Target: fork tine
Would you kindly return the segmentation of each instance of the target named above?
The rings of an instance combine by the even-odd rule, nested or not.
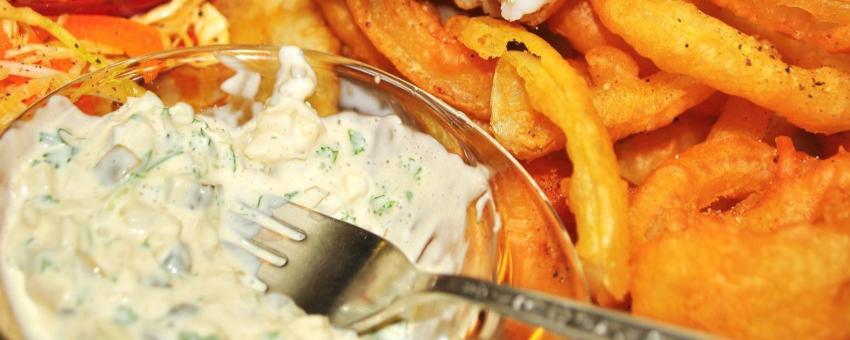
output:
[[[273,249],[263,246],[263,244],[253,239],[241,239],[241,246],[254,255],[263,260],[276,267],[283,267],[288,263],[288,259],[285,255],[281,254]]]
[[[307,237],[306,233],[299,228],[295,227],[296,224],[287,223],[280,221],[276,218],[269,217],[260,211],[249,207],[243,204],[239,204],[237,207],[236,213],[243,216],[248,219],[253,221],[263,227],[283,236],[295,241],[303,241]],[[283,206],[289,205],[288,203]]]

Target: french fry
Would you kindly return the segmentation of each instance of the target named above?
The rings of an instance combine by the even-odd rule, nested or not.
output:
[[[692,76],[710,86],[727,93],[745,98],[756,104],[772,110],[785,117],[791,122],[811,132],[833,133],[850,129],[850,76],[835,69],[826,67],[810,70],[788,65],[774,54],[772,46],[747,35],[704,13],[700,12],[698,8],[684,0],[673,0],[638,2],[627,0],[591,0],[595,10],[607,27],[633,45],[638,52],[654,61],[662,70]]]
[[[380,52],[393,63],[399,72],[414,83],[467,113],[477,119],[488,120],[490,115],[490,94],[495,63],[480,58],[446,32],[437,16],[418,2],[411,0],[394,1],[386,0],[346,0],[352,15],[360,28]]]

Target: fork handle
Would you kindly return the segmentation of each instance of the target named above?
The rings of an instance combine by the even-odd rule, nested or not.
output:
[[[588,304],[474,279],[451,275],[434,275],[429,278],[429,292],[446,294],[482,305],[504,316],[541,327],[558,334],[574,338],[587,339],[697,339],[709,338],[705,335],[637,318],[624,313],[608,310]]]

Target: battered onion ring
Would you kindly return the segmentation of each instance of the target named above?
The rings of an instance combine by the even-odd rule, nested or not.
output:
[[[813,223],[821,221],[837,222],[850,210],[850,200],[842,200],[850,190],[850,154],[842,152],[826,160],[817,160],[795,151],[789,139],[776,140],[780,151],[780,162],[775,179],[765,190],[736,205],[727,215],[728,225],[736,225],[740,228],[761,231],[769,231],[784,225],[800,223]]]
[[[808,69],[813,69],[821,67],[831,67],[846,73],[850,73],[850,55],[842,53],[833,53],[794,39],[785,35],[766,29],[732,13],[728,9],[720,8],[711,4],[706,4],[704,0],[695,1],[704,12],[719,19],[745,33],[768,41],[775,47],[782,59],[788,63]]]
[[[660,71],[643,79],[639,77],[638,65],[629,55],[615,48],[603,45],[590,49],[585,56],[593,85],[592,90],[594,106],[613,140],[618,140],[635,133],[650,131],[669,124],[675,118],[687,110],[708,98],[715,90],[688,76],[678,75]]]
[[[583,53],[587,53],[592,48],[605,45],[617,48],[630,55],[638,64],[642,72],[653,72],[658,70],[653,63],[639,54],[621,38],[617,36],[604,27],[595,14],[588,0],[569,1],[546,22],[548,29],[567,39],[572,47]]]
[[[375,48],[354,21],[348,8],[344,0],[324,0],[322,1],[316,1],[322,12],[329,27],[344,44],[342,51],[346,55],[365,62],[373,66],[389,71],[395,70],[391,63],[381,54]]]
[[[691,225],[698,225],[716,217],[709,214],[702,214],[701,210],[722,197],[737,197],[751,193],[766,186],[773,177],[775,166],[773,160],[776,154],[775,150],[767,145],[751,138],[736,136],[729,136],[725,138],[706,141],[687,150],[655,171],[634,194],[630,211],[631,232],[633,249],[666,232],[684,229]]]
[[[489,104],[493,73],[495,62],[483,60],[447,33],[442,26],[439,17],[416,1],[410,0],[393,1],[389,0],[346,0],[352,15],[360,28],[379,51],[392,62],[399,72],[417,85],[432,93],[476,118],[486,120],[490,115]]]
[[[547,22],[549,28],[568,39],[572,45],[585,54],[592,78],[594,104],[600,117],[608,129],[612,139],[618,140],[635,133],[654,130],[670,123],[675,117],[709,97],[715,90],[690,77],[659,72],[652,62],[637,54],[632,47],[601,25],[587,0],[582,0],[565,6]],[[652,75],[640,78],[641,73]]]
[[[614,146],[617,157],[620,175],[633,184],[640,185],[661,165],[681,152],[705,140],[715,117],[687,114],[679,117],[671,124],[650,132],[634,135],[617,142]]]
[[[719,6],[727,8],[737,15],[748,18],[755,23],[768,29],[783,33],[796,39],[810,43],[831,52],[845,52],[850,48],[850,23],[834,23],[826,22],[800,8],[779,5],[776,0],[710,0]]]
[[[622,37],[640,53],[650,58],[662,69],[669,72],[689,75],[723,92],[743,97],[759,105],[775,111],[793,123],[809,131],[831,133],[850,129],[850,76],[835,69],[825,67],[812,70],[801,69],[784,63],[771,53],[772,47],[744,34],[701,12],[693,5],[683,0],[673,0],[638,2],[630,0],[591,0],[595,10],[607,27]]]
[[[469,18],[454,17],[446,25],[465,44],[485,58],[500,58],[510,63],[524,81],[525,89],[533,108],[547,117],[562,129],[567,139],[566,148],[574,170],[570,182],[569,201],[576,218],[579,238],[577,248],[593,292],[609,292],[616,300],[622,300],[627,293],[628,281],[629,231],[626,219],[628,204],[626,184],[620,178],[616,171],[617,165],[611,142],[604,127],[595,112],[586,83],[581,75],[554,49],[543,39],[516,26],[488,17]],[[528,52],[508,51],[511,47],[521,47]]]
[[[491,115],[490,124],[494,137],[514,155],[518,158],[525,160],[534,159],[564,148],[565,140],[563,132],[546,117],[533,109],[526,94],[523,81],[512,66],[500,61],[497,65],[493,80],[493,87],[491,97]]]
[[[768,126],[770,120],[773,115],[771,111],[765,109],[751,103],[744,99],[736,97],[730,97],[725,105],[721,114],[717,121],[712,127],[708,137],[709,140],[726,138],[732,136],[741,136],[756,140],[760,140],[765,136]]]
[[[725,337],[741,339],[844,339],[850,337],[850,270],[847,265],[850,260],[850,230],[845,222],[832,225],[804,225],[784,227],[769,233],[741,230],[732,226],[708,224],[668,233],[642,247],[633,260],[632,313],[716,333]]]
[[[776,5],[791,7],[798,7],[825,21],[844,24],[850,23],[850,6],[848,6],[847,2],[842,0],[773,0]]]

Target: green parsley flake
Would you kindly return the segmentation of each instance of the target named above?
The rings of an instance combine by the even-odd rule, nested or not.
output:
[[[343,211],[340,217],[340,221],[341,220],[348,223],[355,224],[357,219],[356,218],[356,217],[352,215],[351,211]]]
[[[421,180],[421,176],[423,169],[422,164],[421,166],[421,161],[412,157],[402,160],[401,167],[408,171],[413,177],[417,181]]]
[[[371,212],[378,216],[382,216],[387,213],[397,205],[398,201],[391,199],[385,195],[379,195],[370,199]]]
[[[332,163],[335,163],[338,157],[339,150],[336,148],[329,146],[322,146],[316,151],[316,155],[330,159]]]
[[[290,200],[294,198],[295,196],[299,194],[299,192],[297,189],[296,191],[292,191],[284,194],[284,198],[288,200]]]
[[[364,136],[358,131],[351,129],[348,130],[349,139],[351,143],[354,155],[357,155],[365,151],[366,145],[366,141]]]
[[[113,320],[117,323],[123,325],[128,325],[133,323],[138,320],[138,317],[134,310],[131,307],[122,305],[123,306],[118,306],[114,312],[113,316]]]
[[[219,340],[219,337],[216,335],[212,335],[202,336],[195,332],[189,331],[181,331],[178,335],[178,340]]]
[[[52,261],[49,259],[45,257],[42,257],[40,263],[40,272],[43,273],[54,266]]]
[[[265,333],[262,339],[265,340],[275,340],[282,339],[279,331],[272,331],[270,332]]]

